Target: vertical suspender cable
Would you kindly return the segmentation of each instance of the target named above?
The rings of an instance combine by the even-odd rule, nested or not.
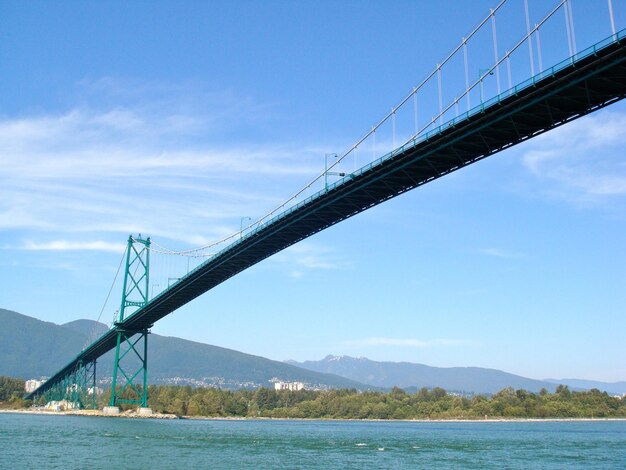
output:
[[[608,2],[608,7],[610,20],[613,37],[614,41],[616,38],[616,31],[614,19],[613,9],[612,4],[612,0],[607,0]]]
[[[372,130],[372,160],[375,160],[376,154],[376,128],[373,127]]]
[[[576,40],[575,36],[574,21],[573,19],[572,0],[569,0],[568,3],[570,26],[572,40],[573,48],[573,53],[576,54],[577,50]]]
[[[392,143],[393,147],[392,151],[396,149],[396,108],[392,109]]]
[[[416,135],[419,131],[418,110],[417,89],[418,88],[414,88],[413,98],[414,110],[415,131]]]
[[[539,72],[543,72],[543,66],[542,59],[541,46],[540,39],[539,26],[535,24],[535,34],[536,38],[538,55],[539,65]]]
[[[444,124],[443,123],[443,115],[442,110],[443,112],[442,91],[441,69],[441,67],[438,63],[437,71],[438,87],[439,109],[439,113],[440,125]]]
[[[513,89],[512,82],[511,68],[510,61],[510,52],[507,51],[506,55],[507,63],[508,83],[509,90]]]
[[[467,111],[470,111],[471,107],[469,88],[469,70],[468,65],[467,46],[467,42],[465,38],[463,38],[463,46],[464,60],[465,72],[465,76],[466,90],[465,88],[467,103]]]
[[[532,39],[530,29],[530,24],[528,4],[528,0],[524,0],[525,12],[527,31],[530,60],[531,72],[531,76],[535,76],[534,65],[534,57],[532,45]]]
[[[565,0],[564,7],[563,11],[564,10],[566,29],[568,44],[570,57],[572,57],[574,54],[572,45],[571,34],[569,18],[569,14],[567,0]]]
[[[493,42],[494,50],[494,57],[496,66],[495,70],[496,74],[497,92],[499,96],[501,91],[500,82],[498,59],[497,39],[496,28],[496,24],[495,13],[493,9],[491,9],[492,27]]]

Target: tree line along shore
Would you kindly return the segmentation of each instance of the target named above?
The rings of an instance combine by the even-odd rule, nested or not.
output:
[[[544,389],[537,393],[506,388],[491,396],[481,395],[466,397],[448,393],[443,388],[423,389],[411,394],[399,388],[393,388],[390,392],[370,391],[361,392],[354,389],[278,391],[265,388],[233,391],[214,388],[193,388],[189,386],[172,386],[150,385],[148,389],[149,405],[155,412],[160,413],[194,417],[212,417],[330,419],[486,419],[509,419],[626,418],[626,399],[611,396],[596,389],[588,391],[572,391],[566,386],[560,385],[553,394]],[[24,380],[0,376],[0,408],[18,409],[29,407],[32,403],[23,399],[24,391]],[[110,395],[109,391],[99,396],[97,401],[100,408],[108,404]],[[122,409],[128,409],[137,405],[123,405]]]

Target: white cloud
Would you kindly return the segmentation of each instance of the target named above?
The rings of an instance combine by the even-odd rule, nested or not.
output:
[[[264,144],[241,133],[238,147],[221,143],[220,132],[235,132],[252,121],[271,118],[271,109],[229,92],[211,93],[188,84],[169,87],[165,84],[126,83],[109,78],[80,84],[91,105],[77,106],[63,112],[0,118],[0,230],[25,230],[31,232],[44,232],[63,239],[63,234],[78,232],[113,233],[117,235],[140,232],[190,245],[200,244],[238,230],[240,217],[245,214],[255,218],[274,208],[321,171],[323,151],[290,143]],[[301,259],[305,265],[315,265],[316,259]]]
[[[317,171],[301,156],[309,150],[275,146],[224,148],[214,143],[197,141],[192,138],[185,145],[177,139],[181,136],[161,121],[167,121],[167,115],[161,119],[143,115],[137,110],[98,111],[75,109],[63,114],[0,121],[0,161],[2,167],[2,177],[57,179],[61,178],[99,180],[108,177],[163,176],[201,176],[214,178],[235,173],[247,174],[251,173],[275,175],[309,175]]]
[[[327,270],[350,269],[354,266],[351,261],[339,255],[331,248],[305,241],[303,241],[286,249],[272,257],[272,261],[293,267],[289,275],[295,279],[303,278],[305,270]]]
[[[409,347],[414,348],[448,347],[449,346],[459,346],[471,344],[472,343],[466,340],[446,339],[439,339],[423,340],[412,338],[397,338],[375,337],[361,339],[344,341],[344,346],[353,348],[377,346]]]
[[[523,255],[516,253],[493,247],[490,247],[479,250],[479,253],[489,256],[498,258],[509,259],[519,259],[523,257]]]
[[[524,166],[540,180],[548,180],[557,184],[557,190],[562,197],[577,200],[583,198],[587,201],[612,196],[626,196],[626,162],[623,149],[626,144],[626,112],[604,110],[582,118],[536,138],[528,144],[528,150],[523,157]]]
[[[56,240],[48,242],[38,243],[30,241],[25,242],[20,249],[31,251],[98,251],[111,252],[120,254],[124,252],[126,245],[117,243],[111,243],[103,241],[98,241],[78,242],[62,240]]]

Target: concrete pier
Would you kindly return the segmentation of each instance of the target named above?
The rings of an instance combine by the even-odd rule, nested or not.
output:
[[[154,411],[150,408],[144,407],[140,407],[138,410],[139,417],[140,416],[144,417],[148,416],[152,416],[153,412]]]
[[[105,406],[103,409],[103,415],[106,416],[116,416],[120,414],[120,408],[116,406]]]

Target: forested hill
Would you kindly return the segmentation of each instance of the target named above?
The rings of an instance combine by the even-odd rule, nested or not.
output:
[[[82,349],[87,336],[80,333],[49,322],[45,322],[10,310],[0,309],[0,375],[4,375],[26,379],[50,375],[62,367]]]
[[[284,363],[215,346],[153,334],[149,338],[149,382],[154,383],[169,383],[211,386],[236,389],[244,387],[253,388],[261,386],[272,387],[271,378],[286,381],[297,381],[323,388],[347,388],[366,389],[372,387],[335,375],[315,372]],[[92,332],[97,336],[106,330],[107,326],[88,320],[79,320],[63,325],[46,322],[8,310],[0,309],[0,374],[25,379],[49,376],[65,365],[86,345],[96,336],[89,337]],[[112,351],[98,360],[98,378],[110,377],[113,362]]]
[[[440,387],[450,391],[472,393],[496,393],[507,387],[537,392],[543,388],[553,392],[560,382],[574,389],[598,388],[613,395],[626,393],[626,383],[607,384],[595,381],[588,388],[584,383],[573,380],[553,383],[525,378],[497,370],[474,367],[439,368],[410,363],[380,362],[346,356],[328,356],[320,361],[313,361],[284,363],[215,346],[153,334],[149,340],[149,379],[150,383],[204,386],[217,386],[228,389],[272,387],[272,379],[303,382],[314,388],[390,389],[396,386],[412,392],[424,387],[429,388]],[[84,347],[108,329],[105,325],[89,320],[78,320],[62,325],[46,322],[8,310],[0,309],[0,374],[25,379],[49,376],[66,364]],[[113,351],[98,360],[99,379],[110,377],[113,363]]]

